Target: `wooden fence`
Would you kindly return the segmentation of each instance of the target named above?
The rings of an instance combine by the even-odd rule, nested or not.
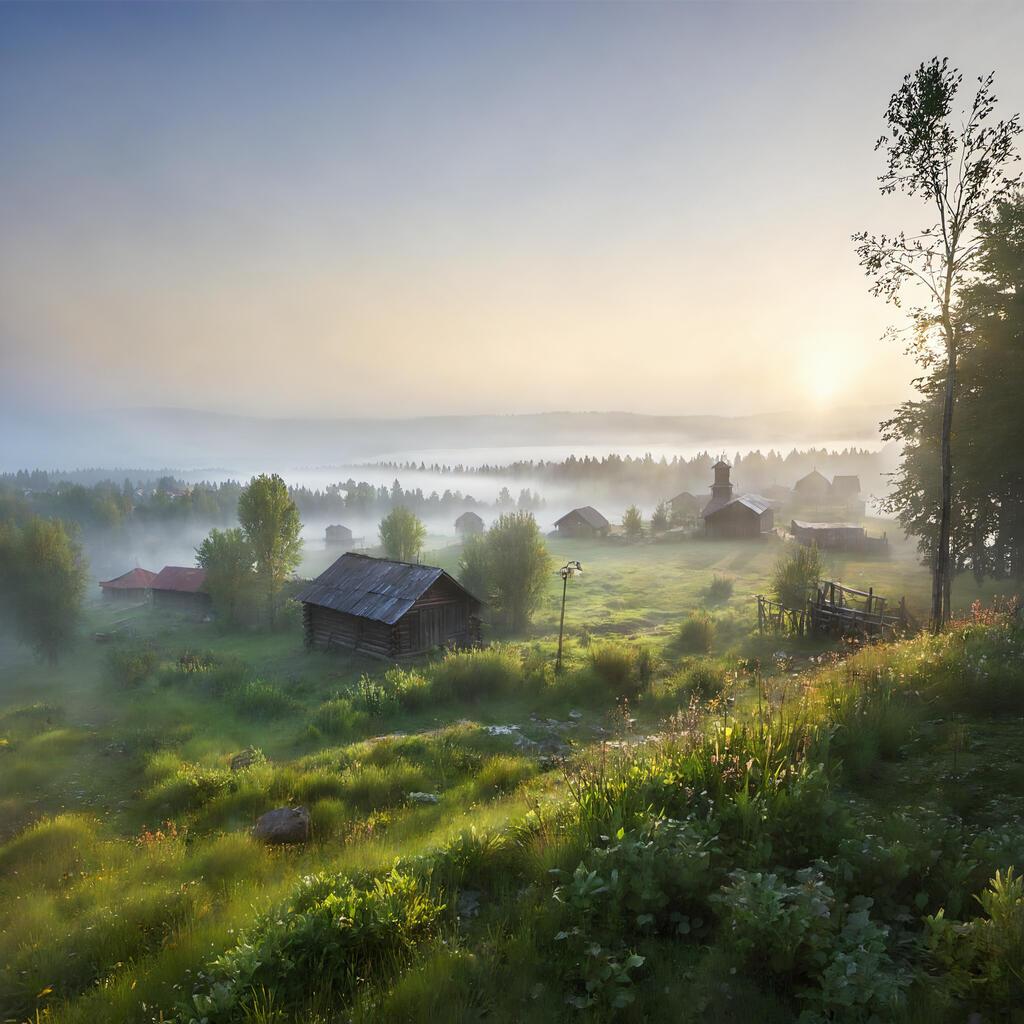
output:
[[[758,596],[758,632],[791,632],[801,637],[814,633],[838,636],[853,636],[889,638],[907,630],[911,624],[904,598],[900,599],[896,613],[888,611],[888,599],[874,593],[873,588],[865,592],[848,587],[834,581],[822,581],[817,584],[815,595],[803,608],[791,608],[763,596]]]

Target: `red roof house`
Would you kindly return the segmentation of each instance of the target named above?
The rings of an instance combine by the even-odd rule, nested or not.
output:
[[[151,584],[154,606],[196,614],[205,614],[209,609],[211,596],[205,591],[206,573],[202,568],[171,566],[166,566],[156,575]]]
[[[137,567],[111,580],[98,582],[104,598],[111,600],[140,600],[147,597],[156,574],[148,570]]]

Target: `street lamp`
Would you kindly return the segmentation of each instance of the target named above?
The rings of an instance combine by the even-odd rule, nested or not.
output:
[[[583,572],[581,565],[578,560],[568,561],[559,571],[563,582],[563,590],[561,610],[559,636],[555,670],[557,675],[562,671],[562,657],[564,626],[565,607],[567,586],[568,579]]]

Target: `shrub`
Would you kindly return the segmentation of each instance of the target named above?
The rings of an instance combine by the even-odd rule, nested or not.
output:
[[[713,645],[716,629],[714,619],[705,611],[693,611],[680,627],[679,636],[679,646],[685,653],[709,653]]]
[[[200,977],[189,1002],[180,1008],[184,1020],[202,1020],[210,1024],[227,1024],[250,1016],[259,992],[273,992],[275,1009],[299,1017],[312,995],[343,1005],[352,997],[358,984],[386,979],[408,961],[419,944],[430,937],[444,908],[416,877],[394,870],[360,888],[342,876],[315,875],[304,877],[286,905],[260,918],[250,933],[228,951],[214,960]]]
[[[473,785],[475,792],[480,796],[486,798],[511,790],[536,773],[536,766],[534,762],[523,757],[512,755],[497,755],[485,761],[475,774]]]
[[[791,544],[781,552],[773,570],[771,586],[772,592],[776,600],[786,607],[793,608],[803,608],[824,572],[824,568],[821,554],[816,545]]]
[[[357,765],[348,770],[342,778],[344,796],[353,806],[369,811],[386,808],[402,803],[410,792],[422,792],[430,785],[421,769],[405,761],[400,760],[384,766],[371,764]]]
[[[707,587],[705,591],[708,600],[716,603],[720,603],[728,600],[732,596],[734,589],[734,582],[733,578],[715,573],[710,584]]]
[[[246,717],[260,719],[269,719],[281,717],[297,710],[299,706],[295,700],[275,686],[261,680],[251,680],[242,684],[231,693],[231,703],[240,714]]]
[[[350,735],[360,727],[365,719],[365,715],[354,708],[350,700],[343,697],[339,697],[323,702],[314,715],[312,725],[322,734],[331,737],[342,737]]]
[[[522,665],[518,653],[511,645],[495,644],[485,648],[451,652],[447,653],[441,661],[434,664],[430,671],[430,681],[435,694],[440,697],[450,696],[457,700],[467,701],[493,697],[512,692],[522,680]]]
[[[119,650],[115,649],[110,651],[107,659],[108,669],[113,679],[120,685],[127,688],[137,686],[151,675],[157,665],[157,656],[151,649]]]
[[[589,666],[593,674],[601,683],[604,689],[617,699],[635,699],[646,687],[640,676],[637,649],[629,645],[608,643],[592,644],[588,651]]]
[[[708,700],[720,695],[725,688],[726,674],[722,668],[705,661],[700,661],[685,670],[683,674],[683,689],[689,692],[697,694],[702,700]]]

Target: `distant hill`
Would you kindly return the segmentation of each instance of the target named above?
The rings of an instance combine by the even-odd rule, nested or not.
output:
[[[559,412],[511,415],[442,416],[391,419],[267,418],[171,408],[146,408],[84,413],[0,414],[0,469],[134,466],[139,468],[274,465],[290,468],[371,460],[392,452],[413,449],[492,447],[552,444],[651,444],[751,443],[768,448],[774,443],[818,443],[861,439],[877,444],[877,423],[892,411],[886,408],[863,407],[814,412],[765,413],[745,416],[691,415],[663,416],[621,412]]]

